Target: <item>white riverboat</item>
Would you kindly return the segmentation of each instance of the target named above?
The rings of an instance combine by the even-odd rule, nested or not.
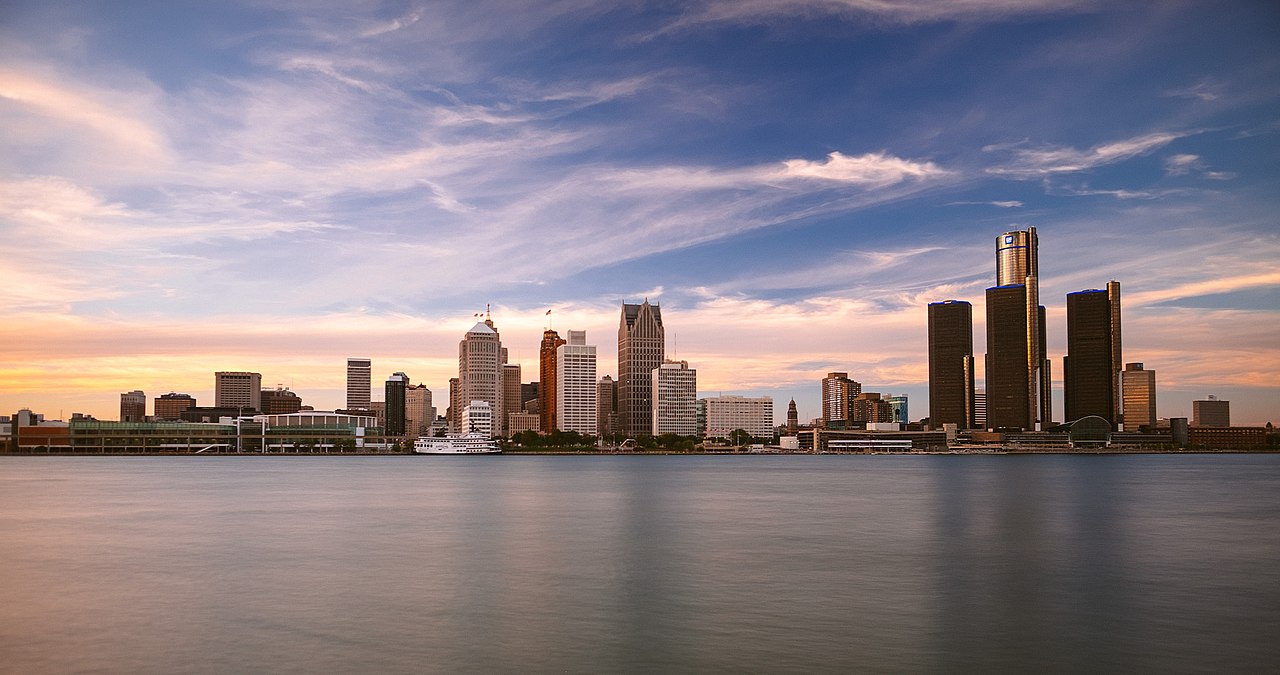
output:
[[[472,432],[461,436],[429,437],[420,437],[415,440],[413,451],[419,454],[448,455],[473,454],[488,454],[501,453],[500,449],[492,439],[482,433]]]

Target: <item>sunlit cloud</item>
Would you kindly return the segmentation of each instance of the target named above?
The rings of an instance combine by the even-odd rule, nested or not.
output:
[[[912,179],[920,180],[945,176],[949,173],[932,162],[915,162],[887,155],[883,152],[866,154],[854,157],[847,156],[839,152],[831,152],[824,163],[798,159],[787,160],[781,173],[783,177],[815,179],[869,186],[889,185]]]

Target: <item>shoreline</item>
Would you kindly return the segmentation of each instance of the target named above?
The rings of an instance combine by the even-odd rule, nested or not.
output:
[[[941,451],[933,450],[905,451],[841,452],[778,451],[774,452],[746,452],[716,451],[702,452],[658,451],[638,452],[554,450],[537,451],[519,450],[503,451],[487,456],[522,456],[636,457],[655,456],[764,457],[789,456],[963,456],[1042,455],[1247,455],[1280,454],[1280,449],[1234,450],[1199,449],[1195,450],[1121,449],[1009,448],[997,449]],[[115,452],[15,451],[0,453],[0,458],[9,457],[249,457],[427,457],[434,455],[399,452],[324,452],[290,453],[234,452]]]

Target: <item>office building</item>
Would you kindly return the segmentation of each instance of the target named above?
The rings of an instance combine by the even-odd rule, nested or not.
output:
[[[985,429],[989,428],[987,424],[986,397],[986,390],[975,390],[974,397],[974,429]]]
[[[1007,232],[996,238],[997,286],[987,289],[987,364],[988,428],[1033,430],[1042,425],[1047,427],[1051,419],[1051,368],[1046,353],[1045,311],[1038,301],[1038,236],[1033,226],[1027,230]],[[1020,375],[1014,372],[1018,367],[1025,371]]]
[[[537,411],[540,408],[539,403],[540,382],[532,382],[530,383],[522,383],[520,387],[521,391],[521,404],[519,410],[536,414],[541,414]],[[534,410],[530,410],[530,403],[532,402]]]
[[[503,436],[509,438],[515,431],[509,428],[508,424],[509,414],[523,411],[522,388],[522,369],[520,365],[504,362],[502,369],[503,377],[503,409],[506,413],[502,421],[503,427]]]
[[[939,429],[946,423],[956,424],[959,429],[974,428],[974,407],[973,399],[975,383],[973,348],[972,304],[964,301],[948,300],[928,304],[929,419],[931,428]]]
[[[618,413],[621,425],[621,433],[631,435],[651,433],[654,426],[653,371],[663,365],[665,358],[665,333],[659,304],[650,304],[646,298],[641,305],[622,303],[618,337],[618,360],[619,378],[617,384]]]
[[[873,423],[888,423],[893,421],[893,407],[887,400],[883,399],[880,393],[872,392],[861,392],[851,401],[850,422]]]
[[[405,420],[406,426],[405,435],[414,438],[430,435],[431,427],[436,418],[436,409],[433,404],[432,391],[424,384],[406,386],[405,394]]]
[[[521,412],[510,412],[507,416],[508,437],[513,437],[517,434],[525,432],[539,432],[541,421],[540,415],[531,413]]]
[[[616,383],[611,376],[607,375],[600,379],[597,385],[597,434],[602,437],[618,433],[618,418],[616,410]]]
[[[261,413],[269,415],[285,415],[299,412],[302,407],[302,400],[297,394],[281,386],[274,389],[263,389],[260,396],[261,406]]]
[[[769,397],[752,398],[734,395],[704,398],[699,401],[705,410],[705,428],[704,435],[709,438],[731,438],[731,434],[738,429],[744,430],[753,438],[771,440],[774,433],[773,399]]]
[[[1154,429],[1157,425],[1155,370],[1144,370],[1144,363],[1128,363],[1121,374],[1122,406],[1122,418],[1125,431],[1135,431],[1144,428]]]
[[[459,386],[460,400],[469,405],[476,401],[483,401],[489,404],[490,435],[502,432],[501,428],[493,428],[493,420],[504,420],[503,402],[505,397],[502,383],[503,369],[500,335],[494,327],[492,320],[487,317],[485,321],[476,323],[459,343]]]
[[[385,394],[384,433],[389,436],[402,436],[406,434],[407,427],[406,410],[406,396],[409,380],[408,376],[402,372],[396,372],[387,379],[385,385]]]
[[[822,381],[822,418],[828,427],[841,426],[851,420],[851,401],[861,393],[861,384],[849,378],[847,372],[830,372]]]
[[[462,412],[460,378],[450,378],[449,383],[449,404],[446,410],[446,427],[450,433],[460,433],[462,428],[461,417]]]
[[[197,400],[188,394],[171,392],[157,397],[154,401],[154,418],[158,421],[176,421],[182,419],[181,415],[183,411],[197,406]]]
[[[900,396],[887,395],[885,399],[891,410],[891,417],[890,422],[905,424],[910,423],[910,418],[908,406],[908,395],[898,395]]]
[[[215,372],[215,402],[214,407],[231,408],[239,408],[248,411],[261,411],[261,374],[254,372],[230,371]]]
[[[464,407],[461,417],[464,433],[474,432],[489,437],[493,437],[493,410],[488,401],[480,400],[473,400]]]
[[[1193,401],[1193,415],[1191,423],[1191,427],[1230,427],[1229,401],[1219,399],[1211,394],[1206,400],[1199,400]]]
[[[798,414],[798,410],[793,397],[788,405],[786,430],[788,435],[793,436],[797,434],[799,429]]]
[[[655,436],[668,433],[686,436],[695,436],[698,432],[696,370],[688,367],[687,361],[667,361],[651,371],[651,389],[650,393],[652,426],[650,432]]]
[[[371,360],[366,358],[347,358],[346,390],[346,410],[368,410],[371,402],[371,389],[372,377]]]
[[[1119,335],[1119,282],[1108,282],[1106,290],[1088,290],[1067,294],[1067,355],[1063,357],[1064,397],[1064,421],[1074,421],[1087,416],[1098,416],[1108,421],[1114,430],[1118,425],[1119,408],[1116,397],[1119,393],[1120,356]]]
[[[557,428],[564,431],[573,431],[586,436],[597,436],[597,382],[596,378],[597,362],[596,346],[586,345],[586,332],[569,330],[567,341],[556,348],[556,418]]]
[[[133,390],[135,391],[120,394],[120,422],[142,422],[146,421],[146,396],[144,392],[140,390]]]
[[[539,374],[540,378],[539,401],[539,411],[541,418],[541,429],[543,433],[550,433],[558,428],[556,416],[557,412],[557,394],[556,390],[558,379],[556,367],[557,363],[557,349],[566,342],[556,331],[549,329],[544,331],[539,350]]]

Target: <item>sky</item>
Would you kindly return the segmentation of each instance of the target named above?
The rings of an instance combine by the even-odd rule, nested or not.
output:
[[[956,298],[974,303],[976,354],[985,352],[984,290],[993,284],[996,235],[1034,225],[1039,232],[1041,279],[1059,420],[1066,293],[1122,283],[1124,358],[1156,371],[1159,417],[1191,416],[1191,401],[1212,394],[1231,401],[1233,424],[1280,421],[1280,6],[1263,2],[1108,2],[1084,0],[911,0],[467,1],[7,2],[0,13],[0,415],[25,407],[58,419],[80,412],[117,420],[121,391],[186,392],[211,405],[215,370],[255,370],[322,410],[344,405],[346,357],[372,358],[375,386],[397,370],[432,389],[442,412],[461,337],[487,307],[525,381],[535,380],[541,330],[584,330],[599,352],[599,375],[614,374],[620,302],[660,302],[669,354],[698,369],[699,394],[772,395],[779,422],[794,397],[803,421],[820,415],[820,380],[828,371],[846,371],[868,391],[909,395],[912,419],[928,415],[927,302]]]

